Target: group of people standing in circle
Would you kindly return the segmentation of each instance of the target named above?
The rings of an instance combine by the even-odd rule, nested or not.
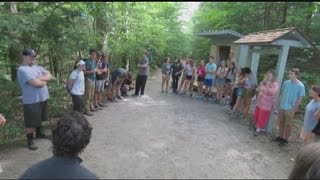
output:
[[[298,79],[299,75],[299,68],[294,68],[290,69],[288,75],[290,80],[284,81],[281,91],[277,82],[277,73],[273,70],[267,71],[263,76],[263,80],[258,84],[256,75],[248,67],[240,68],[236,66],[236,62],[228,60],[222,60],[218,67],[212,55],[206,64],[204,60],[200,60],[200,64],[196,66],[192,58],[185,58],[184,64],[177,55],[172,63],[168,56],[162,66],[162,74],[161,93],[168,93],[170,75],[172,78],[172,90],[174,94],[186,95],[189,90],[189,96],[193,98],[194,86],[194,81],[197,80],[198,85],[196,98],[202,100],[211,101],[227,108],[229,114],[239,118],[249,121],[249,129],[253,131],[253,136],[259,136],[263,130],[265,130],[272,112],[278,115],[279,131],[279,135],[272,140],[282,146],[287,144],[292,132],[294,116],[305,94],[305,88],[303,83]],[[312,85],[309,95],[312,99],[305,109],[304,126],[300,136],[304,143],[309,143],[315,141],[315,131],[320,128],[320,123],[318,129],[317,125],[320,118],[320,85]],[[250,106],[254,97],[257,97],[252,117],[249,113]],[[213,87],[217,90],[213,93]],[[277,98],[278,92],[281,95]]]

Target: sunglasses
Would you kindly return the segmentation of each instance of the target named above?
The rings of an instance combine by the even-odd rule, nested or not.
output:
[[[35,58],[38,56],[36,55],[29,55],[30,57]]]

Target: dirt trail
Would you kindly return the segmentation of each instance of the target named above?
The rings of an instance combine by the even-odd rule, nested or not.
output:
[[[110,106],[88,118],[93,127],[93,134],[91,142],[81,155],[84,165],[95,173],[101,178],[231,178],[287,178],[292,166],[292,159],[296,153],[290,148],[282,148],[270,142],[270,136],[253,137],[248,128],[236,119],[230,117],[220,106],[188,97],[177,96],[171,93],[165,94],[160,93],[160,73],[148,79],[145,97],[129,97],[122,102],[108,104]],[[40,146],[39,150],[33,152],[26,149],[22,143],[3,148],[0,152],[0,161],[3,171],[0,175],[0,178],[17,178],[27,167],[36,162],[51,156],[51,141],[39,140],[35,142]]]

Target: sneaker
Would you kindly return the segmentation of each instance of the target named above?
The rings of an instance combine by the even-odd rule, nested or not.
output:
[[[94,108],[90,109],[90,111],[94,112],[99,110],[95,108],[93,109]]]
[[[254,131],[253,135],[255,136],[259,136],[260,134],[260,132]]]
[[[108,107],[106,104],[99,103],[97,104],[101,107]]]
[[[278,136],[279,137],[277,137],[273,139],[271,140],[275,142],[279,142],[283,139],[282,138]]]
[[[164,93],[163,89],[161,92],[162,93]]]
[[[84,113],[84,115],[91,116],[95,115],[94,114],[89,112],[88,113]]]
[[[113,99],[111,98],[107,98],[107,100],[110,100],[108,101],[113,102]]]
[[[33,151],[38,149],[38,148],[34,143],[33,141],[28,144],[28,149]]]
[[[124,100],[123,97],[119,96],[116,98],[119,100]]]
[[[284,139],[283,139],[279,142],[278,143],[279,146],[284,146],[288,144],[288,141]]]
[[[130,96],[134,97],[138,97],[138,94],[133,94]]]
[[[95,109],[99,110],[103,110],[104,109],[98,106],[94,106]],[[93,111],[92,109],[91,111]]]

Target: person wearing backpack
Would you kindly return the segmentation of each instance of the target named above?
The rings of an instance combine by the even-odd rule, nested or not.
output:
[[[83,60],[79,60],[81,61],[75,63],[74,68],[74,69],[70,74],[68,82],[68,88],[70,92],[70,94],[72,98],[73,106],[73,110],[75,111],[82,112],[83,110],[83,97],[85,90],[85,82],[84,75],[83,71],[85,67],[85,63]]]

